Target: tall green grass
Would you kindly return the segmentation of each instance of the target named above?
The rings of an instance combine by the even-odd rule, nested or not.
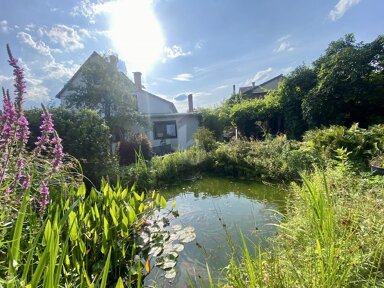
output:
[[[233,257],[225,270],[226,280],[218,285],[224,287],[382,287],[384,283],[384,268],[383,264],[384,248],[383,240],[384,234],[384,220],[382,216],[384,212],[384,179],[368,177],[351,177],[350,173],[341,174],[340,170],[329,169],[325,172],[317,171],[309,175],[302,175],[303,181],[301,185],[293,184],[292,189],[293,196],[289,211],[285,221],[280,224],[279,236],[272,240],[271,248],[267,251],[262,251],[257,247],[247,247],[244,242],[240,258]],[[250,256],[249,248],[257,249],[255,258]]]

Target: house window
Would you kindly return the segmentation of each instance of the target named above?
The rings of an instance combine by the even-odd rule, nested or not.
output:
[[[176,121],[163,121],[159,122],[154,122],[154,139],[162,139],[173,138],[177,138],[177,132]]]

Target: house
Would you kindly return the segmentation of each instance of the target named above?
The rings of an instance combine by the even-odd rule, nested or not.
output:
[[[250,99],[262,98],[263,97],[268,93],[268,90],[277,90],[279,84],[284,78],[282,74],[279,75],[261,84],[255,86],[255,82],[252,82],[252,86],[240,87],[239,90],[239,94],[242,94],[246,96]]]
[[[116,58],[109,59],[110,63],[114,61],[116,65],[116,73],[118,73],[118,81],[124,85],[129,93],[135,97],[136,101],[136,108],[139,113],[148,117],[150,123],[149,128],[146,133],[152,145],[154,152],[160,154],[173,150],[184,149],[190,147],[193,143],[192,136],[199,126],[199,114],[193,111],[193,102],[192,95],[188,95],[189,109],[187,113],[179,113],[172,102],[151,93],[145,90],[142,84],[142,76],[141,72],[133,72],[134,82],[129,79],[124,73],[118,71],[117,66],[117,57],[111,56]],[[66,97],[73,93],[73,87],[80,87],[84,84],[82,78],[84,71],[90,67],[95,61],[107,64],[107,60],[94,51],[91,55],[78,70],[56,96],[57,98],[61,99],[61,106],[68,107]]]

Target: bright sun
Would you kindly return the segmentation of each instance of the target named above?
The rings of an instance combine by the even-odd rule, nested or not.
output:
[[[154,14],[152,0],[118,0],[108,3],[107,11],[108,9],[110,28],[109,32],[114,48],[120,57],[125,63],[130,72],[137,71],[146,72],[150,70],[155,63],[161,58],[164,47],[164,38],[159,24]]]

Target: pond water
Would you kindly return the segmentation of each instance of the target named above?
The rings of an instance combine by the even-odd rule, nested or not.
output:
[[[145,278],[145,285],[160,287],[185,287],[191,282],[198,286],[207,282],[207,264],[216,283],[220,275],[220,270],[227,265],[231,255],[230,242],[238,246],[242,246],[241,237],[241,232],[247,240],[251,251],[253,250],[252,243],[259,244],[263,247],[268,247],[268,237],[276,235],[277,229],[274,224],[279,223],[284,212],[286,192],[271,186],[248,181],[237,181],[229,179],[209,177],[180,185],[161,191],[168,201],[168,208],[171,209],[172,202],[176,200],[179,217],[171,220],[170,227],[182,225],[184,227],[193,226],[196,234],[196,239],[190,243],[186,243],[184,249],[179,255],[175,269],[177,273],[173,280],[165,279],[164,272],[156,268]]]

